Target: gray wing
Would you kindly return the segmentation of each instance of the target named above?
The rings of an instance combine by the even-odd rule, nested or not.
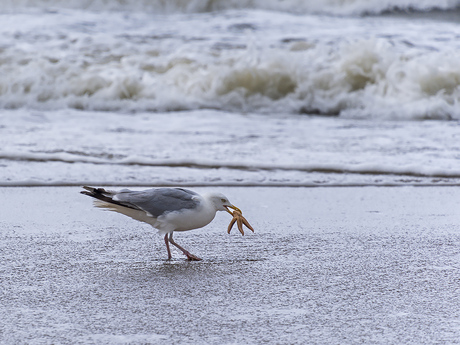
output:
[[[173,211],[178,211],[184,209],[194,209],[199,205],[200,201],[192,198],[199,195],[192,191],[180,188],[156,188],[143,191],[137,191],[123,190],[116,194],[114,199],[124,204],[133,205],[138,208],[140,208],[148,212],[155,218],[165,213]]]

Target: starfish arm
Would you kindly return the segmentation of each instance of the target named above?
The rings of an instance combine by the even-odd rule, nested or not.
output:
[[[229,235],[231,231],[231,230],[237,219],[235,216],[231,221],[229,225],[227,231]]]
[[[253,228],[246,219],[247,218],[242,217],[242,220],[243,224],[253,232],[254,232],[254,229]]]
[[[243,223],[241,215],[240,217],[238,217],[237,221],[237,225],[240,232],[244,237]]]

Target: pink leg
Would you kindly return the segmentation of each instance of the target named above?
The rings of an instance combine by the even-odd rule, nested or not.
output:
[[[201,261],[202,259],[190,253],[182,247],[175,242],[174,241],[172,235],[174,233],[171,233],[169,237],[169,242],[175,246],[182,251],[184,255],[186,255],[188,260],[191,261]],[[166,237],[165,238],[166,240]]]
[[[168,260],[171,260],[172,257],[169,245],[168,234],[167,232],[164,238],[168,254]]]

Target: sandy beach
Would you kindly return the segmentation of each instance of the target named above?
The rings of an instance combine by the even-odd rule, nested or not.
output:
[[[167,261],[163,240],[150,227],[123,216],[93,208],[89,198],[79,194],[79,187],[49,187],[31,188],[0,188],[2,204],[0,223],[1,269],[0,340],[2,344],[96,343],[101,344],[250,344],[358,344],[413,344],[456,343],[460,337],[459,287],[460,275],[460,213],[458,205],[460,190],[452,187],[272,188],[214,188],[226,194],[234,204],[241,208],[256,230],[242,237],[235,228],[229,236],[226,232],[229,216],[221,212],[207,228],[176,234],[176,240],[204,260],[200,262],[187,262],[179,252],[173,250],[173,260]],[[196,187],[199,193],[210,189]]]

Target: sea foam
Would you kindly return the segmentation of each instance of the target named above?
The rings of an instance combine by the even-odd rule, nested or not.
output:
[[[128,13],[114,12],[109,16],[96,11],[64,10],[38,12],[29,8],[27,12],[19,11],[4,17],[4,25],[0,32],[3,39],[0,51],[0,108],[73,109],[128,112],[215,109],[233,112],[315,114],[359,118],[398,119],[459,119],[460,73],[457,55],[460,31],[458,25],[433,21],[407,21],[384,17],[366,18],[296,15],[255,10],[233,11],[186,15],[182,14],[162,15],[133,12]],[[30,6],[49,4],[64,5],[60,1],[48,2],[31,1]],[[110,7],[107,2],[86,2],[89,7],[98,5]],[[163,3],[145,1],[146,6],[152,6]],[[124,6],[125,2],[110,2],[115,6]]]
[[[0,82],[0,105],[5,108],[29,107],[39,109],[57,109],[63,107],[92,110],[139,111],[166,111],[211,108],[229,111],[282,112],[365,117],[412,119],[460,119],[458,103],[460,96],[460,67],[452,52],[430,52],[420,55],[408,56],[381,38],[343,43],[331,48],[321,44],[313,44],[304,50],[290,49],[285,47],[263,48],[254,53],[247,49],[220,52],[218,58],[174,52],[152,56],[145,50],[133,54],[125,50],[125,56],[112,60],[109,52],[106,62],[99,56],[84,55],[77,62],[68,56],[54,58],[52,54],[36,54],[12,49],[0,68],[2,75]],[[20,54],[24,54],[22,60],[13,59]]]

